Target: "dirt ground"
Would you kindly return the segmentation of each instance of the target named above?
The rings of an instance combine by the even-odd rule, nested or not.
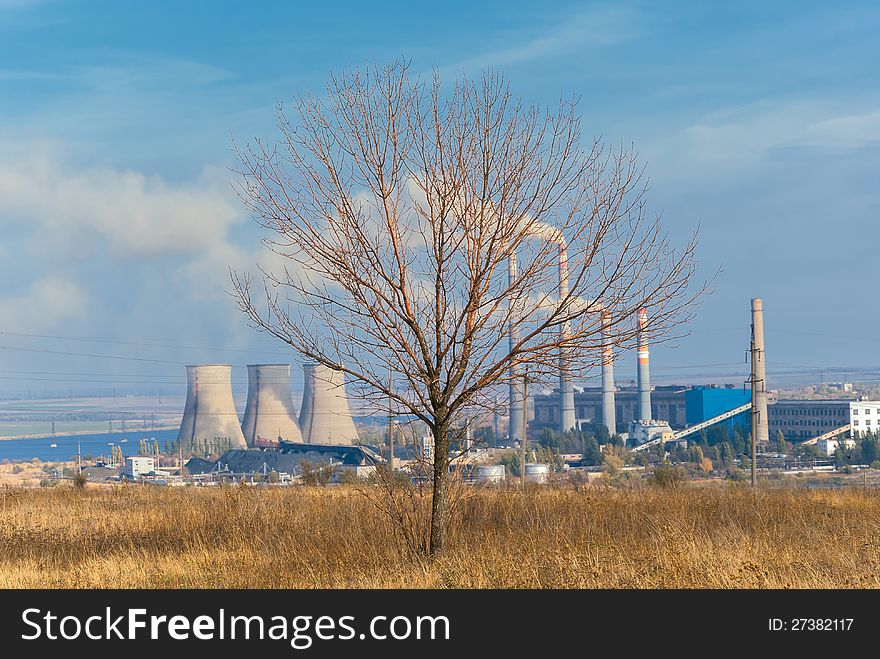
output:
[[[28,462],[0,463],[0,487],[39,487],[42,480],[49,478],[56,468],[60,471],[67,467],[73,467],[73,462],[43,462],[36,459]]]

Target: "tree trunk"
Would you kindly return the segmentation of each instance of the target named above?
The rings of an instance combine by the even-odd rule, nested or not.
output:
[[[434,440],[434,474],[429,554],[433,557],[437,556],[444,549],[447,538],[447,530],[449,518],[449,430],[448,421],[436,425],[433,432]]]

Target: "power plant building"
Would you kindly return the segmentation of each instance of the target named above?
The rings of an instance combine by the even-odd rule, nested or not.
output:
[[[653,419],[666,420],[673,429],[685,428],[687,418],[685,394],[689,387],[682,385],[661,385],[653,388],[651,392],[651,415]],[[589,387],[574,391],[575,411],[578,424],[582,426],[603,422],[603,393],[601,387]],[[617,388],[614,399],[616,422],[616,432],[627,432],[630,423],[638,418],[641,399],[637,388]],[[530,422],[530,430],[540,431],[544,428],[558,429],[560,421],[558,393],[537,394],[534,398],[534,420]]]
[[[751,390],[738,387],[698,386],[686,390],[685,395],[686,421],[688,427],[715,417],[751,401]],[[736,427],[748,429],[751,423],[749,410],[719,423],[727,425],[730,432]]]
[[[855,437],[880,430],[880,401],[856,401],[844,399],[818,399],[788,400],[782,399],[768,406],[769,428],[772,439],[780,429],[788,441],[798,442],[819,436],[847,424],[851,424],[851,435]]]

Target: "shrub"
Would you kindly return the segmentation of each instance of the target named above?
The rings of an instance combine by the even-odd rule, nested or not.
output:
[[[658,465],[654,470],[652,477],[652,484],[659,487],[668,488],[673,488],[682,485],[686,480],[686,473],[683,467],[670,465]]]
[[[346,485],[350,485],[358,483],[361,479],[357,475],[354,470],[346,469],[338,471],[337,480],[338,483]]]
[[[331,481],[336,469],[335,465],[329,465],[318,466],[312,465],[308,460],[302,460],[300,463],[302,483],[306,485],[321,486],[325,486]]]
[[[84,487],[87,481],[86,477],[81,473],[77,473],[73,478],[73,484],[76,488],[80,489]]]

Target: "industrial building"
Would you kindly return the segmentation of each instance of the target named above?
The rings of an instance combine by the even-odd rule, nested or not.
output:
[[[666,420],[672,428],[677,429],[685,427],[687,420],[685,395],[689,387],[685,385],[660,385],[651,390],[651,418]],[[578,425],[589,425],[602,421],[603,391],[601,387],[589,387],[575,390],[574,401]],[[627,432],[631,422],[638,419],[640,402],[639,389],[632,387],[615,389],[615,432]],[[559,394],[554,392],[536,395],[534,399],[534,421],[530,423],[530,430],[539,432],[544,428],[559,429]]]
[[[751,393],[749,389],[733,386],[710,386],[697,386],[689,388],[685,391],[685,416],[687,426],[691,426],[715,417],[751,401]],[[731,432],[735,427],[744,428],[750,428],[749,412],[745,411],[722,422]]]
[[[751,313],[753,374],[751,380],[751,391],[731,386],[722,387],[708,386],[697,387],[681,386],[651,387],[650,380],[647,312],[643,308],[638,313],[637,354],[637,385],[635,389],[616,389],[609,367],[612,360],[608,355],[603,355],[603,376],[601,389],[586,389],[574,394],[575,427],[595,427],[603,423],[611,431],[626,432],[634,445],[657,441],[674,434],[673,430],[695,426],[715,419],[731,428],[742,425],[750,432],[752,419],[746,406],[754,400],[757,443],[766,445],[769,435],[769,420],[773,417],[769,411],[766,383],[762,300],[754,297],[751,301]],[[529,426],[535,430],[553,427],[564,429],[568,426],[563,409],[566,404],[566,392],[560,389],[552,393],[535,397],[535,421]]]
[[[832,438],[827,439],[822,439],[817,442],[817,448],[819,453],[824,456],[829,457],[834,456],[838,448],[847,449],[855,446],[855,439]]]
[[[850,408],[853,401],[845,400],[788,400],[782,399],[768,406],[769,431],[774,437],[781,429],[786,440],[796,442],[810,439],[850,423]]]
[[[383,462],[383,458],[370,448],[361,446],[341,445],[317,445],[298,442],[281,442],[277,450],[236,450],[228,451],[215,461],[193,458],[185,465],[191,476],[211,473],[246,474],[266,474],[272,471],[281,474],[299,474],[304,462],[315,466],[334,465],[339,470],[353,471],[357,475],[362,477],[374,469],[376,464]]]
[[[847,425],[853,438],[880,430],[880,401],[833,399],[806,399],[804,400],[781,400],[769,406],[769,426],[772,434],[781,429],[787,440],[795,442],[811,439]]]
[[[151,474],[155,472],[156,466],[154,458],[145,456],[133,456],[125,458],[125,462],[123,474],[126,479],[134,480],[143,476]]]
[[[880,430],[880,401],[854,401],[842,399],[808,399],[800,400],[782,399],[768,405],[768,429],[772,440],[780,429],[788,441],[797,442],[804,441],[851,423],[853,434]],[[673,385],[655,388],[652,392],[652,418],[657,419],[668,419],[672,429],[679,429],[699,423],[749,402],[751,398],[750,390],[735,386],[695,386]],[[530,430],[539,431],[544,428],[555,428],[558,420],[558,394],[535,396],[535,420],[530,426]],[[639,396],[634,388],[617,390],[616,394],[619,432],[627,430],[638,414]],[[579,422],[590,424],[601,409],[601,389],[591,388],[575,394],[575,403]],[[739,428],[745,434],[750,432],[750,412],[746,411],[722,422],[730,429]]]

